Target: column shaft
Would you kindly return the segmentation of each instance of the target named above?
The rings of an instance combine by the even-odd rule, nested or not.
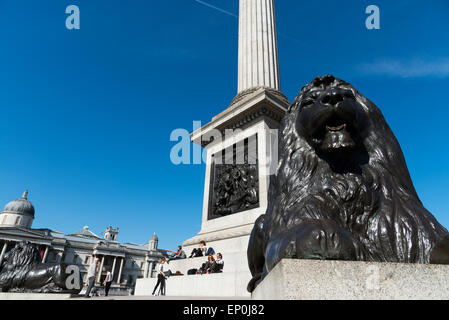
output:
[[[114,279],[114,274],[116,263],[116,261],[117,257],[114,257],[113,264],[111,272],[112,276],[112,282]]]
[[[122,272],[123,267],[123,263],[125,258],[122,258],[121,261],[120,265],[118,278],[117,283],[120,284]]]
[[[143,277],[146,278],[148,278],[149,264],[148,260],[147,259],[146,257],[145,259],[145,264],[144,273]]]
[[[46,263],[47,255],[48,257],[49,246],[47,246],[44,253],[43,260],[42,258],[42,263]]]
[[[240,0],[239,11],[239,42],[238,65],[238,92],[254,87],[268,87],[276,90],[280,90],[278,52],[274,0]]]

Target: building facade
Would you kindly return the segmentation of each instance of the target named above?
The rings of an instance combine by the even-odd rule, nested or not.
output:
[[[31,229],[35,214],[35,208],[28,199],[28,194],[26,190],[22,197],[8,203],[0,213],[0,266],[6,252],[12,249],[17,242],[28,241],[37,246],[41,254],[42,262],[47,263],[65,263],[79,266],[85,287],[87,283],[87,270],[95,257],[100,258],[100,271],[97,275],[96,283],[99,287],[104,280],[107,271],[111,271],[113,275],[113,283],[110,290],[121,294],[132,293],[137,279],[150,277],[154,275],[155,266],[160,258],[166,255],[166,251],[158,248],[158,238],[154,233],[147,244],[118,243],[117,239],[120,228],[107,227],[103,237],[96,235],[86,226],[81,230],[67,235],[48,229]]]

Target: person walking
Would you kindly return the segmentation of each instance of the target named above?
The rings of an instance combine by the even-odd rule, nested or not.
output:
[[[157,267],[158,274],[157,279],[158,279],[155,287],[154,288],[152,295],[154,296],[159,285],[160,285],[160,291],[161,295],[165,296],[165,284],[166,276],[164,272],[164,265],[166,261],[166,259],[165,258],[161,258]]]
[[[109,293],[113,278],[113,276],[112,274],[108,269],[106,277],[103,283],[103,284],[105,287],[105,296],[108,296],[108,292]]]
[[[93,261],[89,267],[88,270],[87,279],[88,277],[88,287],[84,296],[86,298],[90,298],[90,294],[93,287],[94,287],[97,269],[98,267],[99,260],[96,256]]]

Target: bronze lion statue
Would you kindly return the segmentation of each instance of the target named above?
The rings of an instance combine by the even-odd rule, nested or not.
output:
[[[5,256],[0,267],[0,287],[2,292],[20,292],[43,293],[63,293],[78,294],[82,288],[82,282],[80,274],[74,268],[70,268],[65,264],[46,264],[42,263],[39,251],[35,246],[25,240],[17,243]],[[72,279],[67,278],[72,277]]]
[[[421,203],[411,180],[401,148],[379,109],[351,85],[330,75],[316,78],[303,88],[288,110],[281,124],[279,135],[279,161],[276,174],[271,180],[266,213],[258,218],[251,235],[248,250],[248,262],[253,277],[248,286],[250,293],[259,283],[283,258],[388,262],[449,264],[449,233]]]

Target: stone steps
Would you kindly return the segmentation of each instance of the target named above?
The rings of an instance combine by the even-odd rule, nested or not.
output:
[[[248,236],[212,242],[208,242],[208,245],[214,248],[216,253],[220,252],[223,254],[224,266],[222,273],[205,275],[187,275],[187,271],[191,269],[198,269],[207,261],[207,257],[190,258],[179,260],[174,260],[164,265],[164,271],[170,270],[174,273],[179,270],[184,276],[172,276],[167,281],[166,292],[167,296],[176,297],[182,296],[195,297],[227,297],[239,299],[242,298],[250,298],[250,294],[246,290],[247,285],[251,279],[251,275],[249,270],[246,251],[248,240]],[[138,279],[136,283],[135,296],[150,296],[157,281],[157,278],[147,278],[145,279]],[[189,255],[193,247],[186,247],[185,250]]]
[[[179,260],[173,260],[164,265],[164,270],[170,270],[174,273],[177,271],[179,271],[185,275],[186,275],[188,270],[193,269],[199,269],[203,263],[207,261],[207,257],[200,257],[196,258],[190,258]],[[227,253],[224,257],[224,266],[223,273],[234,272],[239,272],[248,271],[247,257],[240,252],[236,252],[234,253]]]
[[[250,298],[251,294],[246,291],[246,287],[251,277],[250,271],[243,272],[226,272],[215,274],[195,275],[173,276],[168,278],[166,282],[166,296],[173,296],[206,297],[222,297],[245,298]],[[138,279],[135,290],[135,296],[151,296],[153,289],[157,282],[157,278],[149,278],[145,279]]]

